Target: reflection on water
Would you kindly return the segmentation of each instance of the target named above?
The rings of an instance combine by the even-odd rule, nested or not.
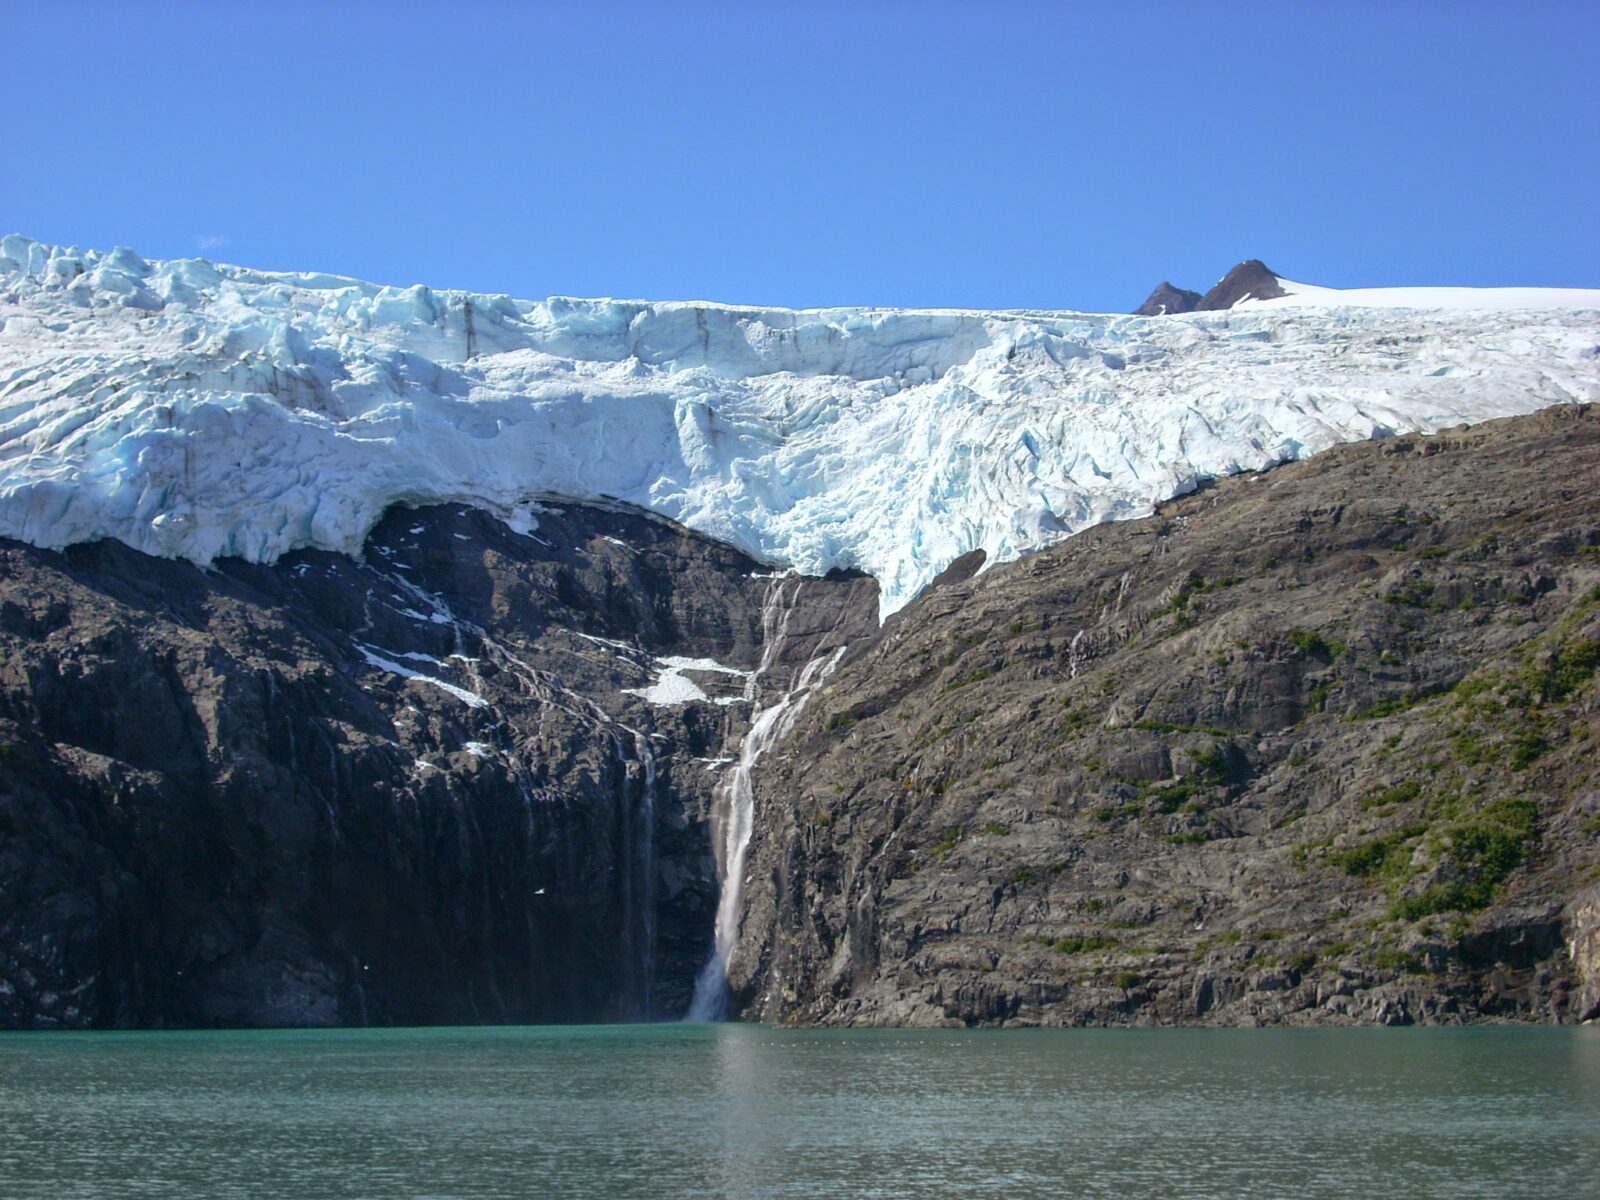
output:
[[[0,1196],[11,1199],[144,1196],[289,1197],[867,1197],[912,1196],[1472,1197],[1596,1195],[1600,1171],[1600,1029],[801,1032],[748,1026],[680,1026],[212,1033],[0,1035]]]

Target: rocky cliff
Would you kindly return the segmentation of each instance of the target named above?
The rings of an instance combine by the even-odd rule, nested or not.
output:
[[[757,777],[757,827],[733,983],[746,1016],[827,1024],[963,1024],[1448,1022],[1492,1018],[1575,1021],[1599,1013],[1600,869],[1600,412],[1591,405],[1443,433],[1338,448],[1303,463],[1224,481],[1166,505],[1153,518],[1103,526],[1021,561],[945,582],[890,620],[874,647],[845,665]]]
[[[733,777],[753,800],[754,827],[725,926],[735,1012],[769,1020],[834,1024],[1315,1023],[1585,1018],[1600,1010],[1600,694],[1600,411],[1571,406],[1439,435],[1392,437],[1204,487],[1145,520],[1099,526],[1053,549],[984,571],[981,551],[957,560],[922,597],[880,627],[877,585],[865,576],[781,577],[734,549],[630,509],[546,505],[531,535],[460,505],[391,510],[356,559],[316,550],[206,570],[103,542],[57,552],[0,544],[0,1026],[22,1027],[545,1021],[679,1017],[711,952]],[[763,721],[764,756],[741,755],[752,720]],[[817,684],[805,706],[779,704],[803,677]]]
[[[324,552],[298,552],[269,567],[224,560],[211,572],[104,542],[54,553],[9,542],[0,547],[0,1027],[546,1022],[681,1015],[709,950],[718,889],[711,825],[717,781],[753,710],[820,650],[876,631],[877,585],[862,577],[783,581],[784,635],[775,646],[770,617],[779,581],[749,557],[659,520],[591,508],[545,509],[532,537],[467,508],[394,509],[369,538],[363,562]]]

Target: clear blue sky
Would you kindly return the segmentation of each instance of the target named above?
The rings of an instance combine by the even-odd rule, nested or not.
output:
[[[430,4],[0,1],[8,42],[0,116],[0,226],[45,240],[358,276],[532,296],[578,294],[799,305],[858,304],[1131,309],[1160,278],[1203,289],[1236,260],[1257,255],[1289,277],[1335,286],[1420,284],[1600,286],[1600,3],[1232,2],[1056,4],[889,2]]]

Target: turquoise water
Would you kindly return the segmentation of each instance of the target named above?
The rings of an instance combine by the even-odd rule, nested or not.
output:
[[[824,1032],[685,1026],[0,1035],[0,1198],[79,1197],[1046,1197],[1594,1197],[1600,1194],[1600,1029]]]

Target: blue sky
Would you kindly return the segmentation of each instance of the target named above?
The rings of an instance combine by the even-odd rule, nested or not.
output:
[[[1594,75],[1600,3],[1333,3],[844,3],[318,4],[0,2],[8,34],[0,227],[46,240],[359,276],[533,296],[575,294],[798,305],[858,304],[1131,309],[1160,278],[1203,289],[1236,260],[1257,255],[1289,277],[1334,286],[1401,284],[1600,286],[1600,111]]]

